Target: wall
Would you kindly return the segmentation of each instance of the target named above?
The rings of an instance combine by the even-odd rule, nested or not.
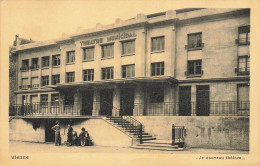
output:
[[[75,121],[72,127],[78,134],[78,136],[81,131],[82,126],[89,132],[90,136],[93,141],[94,145],[103,146],[109,146],[128,147],[132,145],[132,138],[125,134],[108,123],[102,119],[74,119]],[[21,119],[12,119],[9,123],[9,132],[10,130],[9,140],[29,141],[38,142],[45,142],[45,124],[43,119],[39,129],[34,130],[31,120]],[[61,122],[61,127],[60,131],[62,143],[67,140],[67,132],[68,126],[64,119]]]
[[[169,117],[163,116],[137,116],[133,118],[135,118],[143,124],[146,132],[152,134],[158,139],[167,140],[171,140],[172,136],[172,124],[175,124],[177,126],[185,126],[186,132],[185,140],[185,144],[189,147],[205,148],[228,149],[249,150],[249,117],[213,117],[191,116],[186,117],[182,116]]]

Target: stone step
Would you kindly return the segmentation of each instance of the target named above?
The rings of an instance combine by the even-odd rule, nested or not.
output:
[[[139,135],[139,133],[130,133],[130,135]],[[148,133],[144,132],[143,131],[142,135],[148,135]]]
[[[148,138],[152,137],[152,135],[142,135],[142,138]],[[138,135],[137,138],[140,138],[140,135]]]
[[[156,147],[171,148],[178,148],[178,145],[165,144],[161,143],[162,144],[154,143],[156,144],[150,143],[147,141],[147,142],[142,143],[144,144],[138,144],[138,146],[143,146]]]
[[[146,138],[142,138],[142,142],[143,141],[156,140],[156,138],[155,137],[150,137]],[[137,140],[140,140],[140,138],[137,138]]]
[[[180,148],[176,147],[178,148],[172,147],[173,148],[161,147],[157,147],[149,146],[145,146],[135,145],[137,146],[133,146],[130,148],[139,149],[153,150],[168,151],[183,151],[184,149],[185,148]]]

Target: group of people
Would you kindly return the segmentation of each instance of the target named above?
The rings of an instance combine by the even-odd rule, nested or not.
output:
[[[81,130],[81,132],[78,137],[77,134],[77,132],[73,130],[72,125],[71,121],[68,125],[67,136],[67,146],[78,145],[84,146],[89,145],[87,146],[92,145],[92,140],[90,138],[88,131],[86,131],[84,127]],[[52,127],[53,128],[51,129],[55,131],[55,146],[57,146],[61,145],[60,127],[60,122],[58,121],[56,121],[56,125]]]

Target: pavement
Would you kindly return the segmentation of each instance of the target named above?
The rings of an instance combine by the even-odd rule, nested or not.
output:
[[[10,141],[9,144],[9,152],[12,153],[66,153],[118,153],[151,153],[156,154],[154,153],[165,154],[249,154],[249,151],[231,150],[212,149],[192,148],[188,148],[183,151],[169,151],[153,150],[139,149],[135,149],[127,147],[118,147],[96,146],[84,146],[86,147],[78,146],[69,146],[63,145],[59,146],[55,146],[54,143],[44,143],[30,142],[14,141]]]

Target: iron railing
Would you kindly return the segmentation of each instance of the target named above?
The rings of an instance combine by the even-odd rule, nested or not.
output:
[[[250,102],[248,101],[243,101],[239,102],[235,101],[213,101],[205,103],[187,102],[173,102],[157,103],[153,103],[147,104],[146,109],[143,108],[145,107],[144,103],[135,103],[134,107],[134,111],[133,111],[135,116],[181,116],[200,115],[197,110],[200,109],[205,110],[206,113],[207,111],[207,115],[214,116],[249,116],[250,108]],[[184,111],[185,113],[182,112]]]
[[[12,107],[12,115],[21,116],[57,116],[62,115],[77,116],[81,115],[81,114],[78,103],[71,104],[67,104],[63,102],[45,102],[43,103],[33,103],[19,104]]]
[[[172,145],[178,145],[182,147],[183,147],[184,143],[184,141],[185,131],[184,126],[175,126],[173,123],[172,128]]]
[[[236,44],[241,45],[250,45],[250,37],[246,38],[240,38],[235,40]]]
[[[199,50],[203,48],[204,47],[204,43],[197,43],[195,44],[191,44],[185,45],[185,49],[189,50],[187,51],[194,50]]]

